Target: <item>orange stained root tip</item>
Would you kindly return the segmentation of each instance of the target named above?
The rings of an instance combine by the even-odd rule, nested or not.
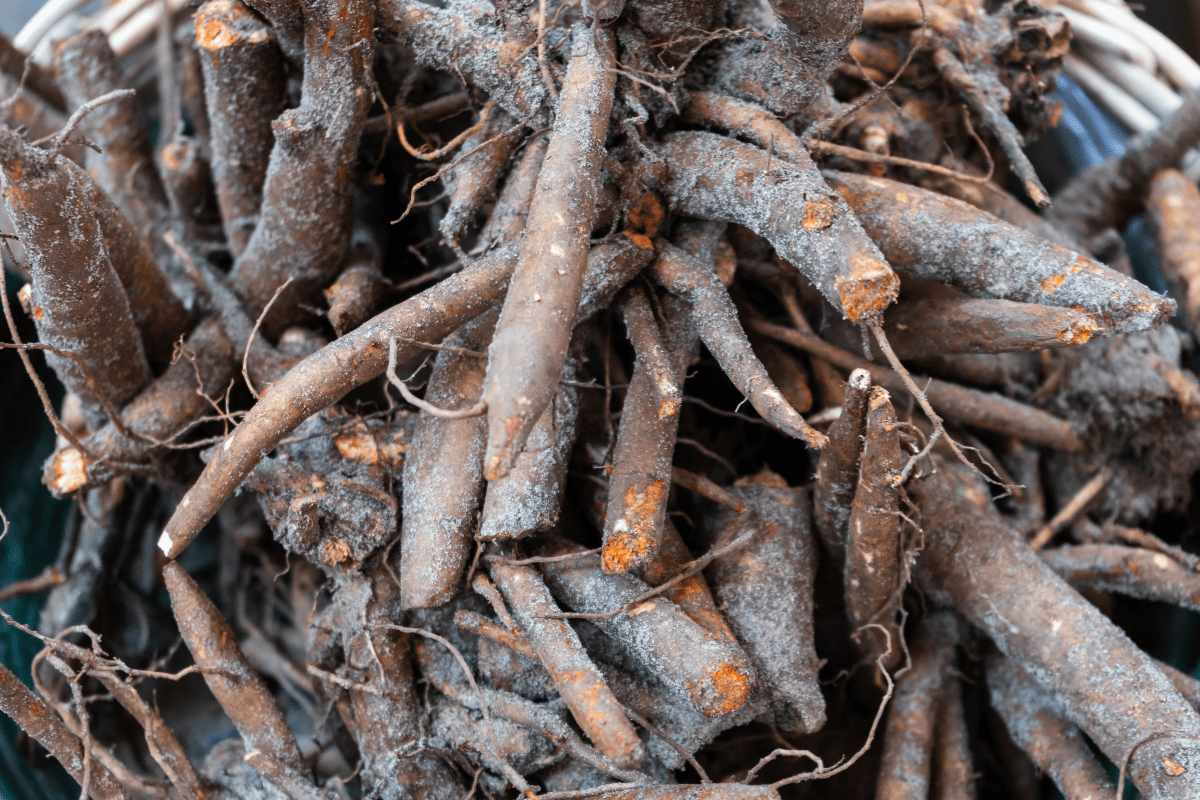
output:
[[[1073,323],[1056,334],[1056,337],[1065,343],[1071,345],[1083,344],[1089,341],[1090,339],[1100,328],[1098,324],[1090,320]]]
[[[661,480],[655,480],[648,485],[643,492],[638,492],[635,484],[630,484],[624,496],[625,510],[622,518],[615,523],[613,531],[602,552],[602,569],[609,574],[627,572],[642,561],[649,552],[655,537],[654,524],[656,513],[665,496],[665,483]]]
[[[268,29],[260,25],[256,25],[253,16],[238,3],[228,0],[219,0],[205,5],[203,13],[197,16],[196,27],[196,35],[197,45],[208,50],[218,50],[242,43],[252,44],[267,41],[271,35]]]
[[[899,279],[886,262],[863,253],[855,253],[851,258],[851,276],[836,278],[835,285],[845,316],[856,324],[871,322],[879,319],[883,312],[899,295]]]
[[[50,472],[51,476],[49,487],[53,493],[59,496],[69,494],[87,485],[86,462],[79,450],[73,447],[69,447],[55,454]]]
[[[713,693],[712,702],[706,703],[702,712],[708,717],[716,717],[731,713],[742,707],[749,697],[751,688],[750,678],[744,668],[734,662],[725,661],[721,663],[707,679]]]

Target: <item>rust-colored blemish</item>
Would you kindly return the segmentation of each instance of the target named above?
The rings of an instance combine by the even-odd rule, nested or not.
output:
[[[232,33],[223,22],[208,15],[197,18],[196,39],[197,45],[209,50],[217,50],[229,45],[235,40]]]
[[[630,239],[634,244],[643,249],[653,249],[652,240],[646,235],[632,231],[623,231],[624,235]]]
[[[801,226],[805,231],[810,232],[826,228],[834,222],[835,208],[833,204],[826,200],[818,200],[804,204]]]
[[[349,545],[343,540],[339,538],[335,538],[322,546],[322,556],[326,563],[335,564],[339,564],[350,558],[351,552]]]
[[[1185,773],[1186,769],[1180,764],[1164,756],[1162,759],[1164,772],[1168,775],[1173,777],[1177,777]]]
[[[1074,323],[1056,333],[1056,338],[1070,345],[1074,345],[1086,343],[1099,328],[1097,324],[1090,320],[1085,320]]]
[[[897,298],[899,289],[899,279],[886,262],[864,253],[855,253],[850,260],[850,275],[838,277],[834,283],[845,315],[852,323],[871,322],[877,320],[885,309]]]
[[[272,36],[266,28],[255,23],[253,16],[239,4],[224,0],[207,4],[203,14],[197,17],[196,30],[197,44],[210,52],[242,43],[254,44],[267,41]]]
[[[165,167],[172,171],[178,171],[182,166],[182,162],[181,158],[186,148],[176,143],[170,143],[162,150],[162,160]]]
[[[1042,289],[1047,293],[1052,293],[1060,287],[1065,282],[1066,276],[1062,275],[1053,275],[1040,282]]]
[[[705,593],[699,581],[694,577],[682,581],[664,593],[667,598],[678,605],[684,607],[689,604],[690,600],[703,597]]]
[[[32,302],[32,284],[26,283],[18,290],[17,294],[18,302],[27,315],[34,316],[35,313]],[[37,318],[40,319],[39,315]]]
[[[742,667],[734,662],[725,661],[721,663],[711,674],[708,679],[714,693],[711,703],[707,703],[701,711],[708,717],[715,717],[727,714],[737,710],[745,703],[749,696],[751,687],[749,677]]]
[[[393,432],[390,438],[378,443],[378,453],[381,461],[392,468],[402,468],[404,461],[404,455],[409,447],[403,430]]]
[[[620,523],[615,526],[613,534],[605,545],[602,556],[602,566],[605,571],[611,573],[628,571],[643,560],[655,538],[654,524],[657,511],[664,499],[665,489],[663,480],[654,480],[640,493],[635,484],[630,484],[624,496],[625,510],[621,521],[628,523],[626,530],[616,530]]]
[[[69,494],[87,485],[86,462],[79,450],[73,447],[69,447],[57,453],[52,462],[49,487],[53,493],[60,496]]]
[[[647,193],[640,196],[637,202],[625,217],[630,227],[650,237],[656,236],[665,219],[666,213],[662,203],[653,193]]]
[[[359,422],[347,432],[334,437],[334,444],[343,458],[372,465],[379,463],[379,449],[368,427],[363,422]]]
[[[605,544],[602,553],[602,569],[609,574],[627,572],[640,562],[649,549],[649,543],[630,532],[614,533]]]
[[[735,185],[740,189],[747,189],[752,185],[757,173],[739,170],[735,179]]]

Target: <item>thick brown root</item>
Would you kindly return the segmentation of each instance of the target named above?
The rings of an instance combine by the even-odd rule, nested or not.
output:
[[[504,476],[525,446],[525,441],[554,396],[567,354],[574,312],[581,297],[591,231],[595,219],[601,156],[609,122],[613,83],[613,44],[609,36],[576,27],[569,69],[561,96],[555,128],[543,162],[528,219],[520,260],[491,347],[485,398],[488,404],[488,441],[485,459],[485,476],[492,481]]]
[[[1161,324],[1174,313],[1174,302],[1155,293],[1143,285],[1096,262],[1004,222],[961,201],[886,179],[826,172],[827,181],[838,190],[895,269],[905,275],[936,280],[973,296],[1080,309],[1090,314],[1104,333],[1124,333],[1142,330]]]

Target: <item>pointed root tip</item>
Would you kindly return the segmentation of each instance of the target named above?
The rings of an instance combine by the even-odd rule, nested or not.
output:
[[[1028,178],[1023,181],[1023,186],[1027,194],[1039,209],[1049,209],[1052,205],[1051,198],[1038,180],[1034,178]]]
[[[162,574],[165,586],[171,596],[173,606],[177,601],[178,595],[181,588],[183,588],[190,579],[185,570],[174,560],[169,560],[163,565]]]
[[[828,437],[806,425],[806,429],[799,437],[808,444],[808,446],[814,449],[823,449],[828,445],[829,441]]]
[[[492,429],[488,438],[484,467],[484,478],[489,481],[498,480],[506,476],[513,466],[515,459],[524,449],[526,439],[537,417],[533,415],[514,414],[505,418],[503,426],[500,430]],[[496,407],[489,402],[489,406]]]
[[[1125,334],[1143,331],[1158,327],[1170,321],[1176,315],[1177,305],[1176,300],[1154,293],[1139,297],[1137,302],[1124,307],[1122,316],[1119,321],[1111,320],[1109,325],[1100,324],[1101,330],[1115,334]]]

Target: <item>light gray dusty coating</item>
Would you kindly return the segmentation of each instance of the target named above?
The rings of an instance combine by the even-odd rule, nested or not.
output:
[[[858,369],[851,372],[846,385],[842,412],[829,428],[830,445],[822,449],[817,468],[817,482],[814,494],[814,514],[817,531],[827,551],[839,568],[844,562],[849,523],[858,477],[866,419],[871,375],[866,370]]]
[[[690,321],[691,305],[674,297],[664,298],[660,306],[666,329],[660,332],[645,295],[625,295],[630,306],[643,306],[640,325],[644,339],[651,340],[660,371],[656,373],[652,359],[638,351],[639,344],[627,311],[627,326],[637,354],[629,387],[625,399],[613,454],[613,467],[603,529],[604,551],[602,560],[603,568],[610,572],[625,572],[646,567],[659,561],[659,551],[664,534],[671,477],[671,465],[679,422],[680,391],[695,334]],[[660,380],[666,383],[668,391],[660,389]],[[650,349],[644,340],[640,346]]]
[[[656,257],[646,272],[650,279],[691,303],[694,325],[701,339],[729,378],[765,419],[788,435],[802,439],[812,447],[823,447],[827,438],[810,427],[790,405],[771,381],[763,364],[755,355],[740,323],[734,304],[712,268],[661,238],[654,241]]]
[[[844,197],[868,234],[877,243],[895,269],[906,275],[937,280],[972,296],[1077,308],[1089,313],[1105,333],[1125,333],[1143,330],[1164,323],[1175,312],[1175,303],[1134,280],[1088,258],[1003,221],[960,200],[887,179],[825,171],[826,181]]]
[[[298,364],[268,390],[227,441],[217,449],[215,455],[169,520],[159,546],[171,558],[178,556],[261,459],[304,420],[341,399],[350,390],[382,374],[386,370],[390,339],[398,337],[419,341],[438,341],[503,298],[517,256],[514,249],[502,249],[482,258],[471,267],[380,314]],[[421,346],[397,338],[397,360],[402,361],[419,354]]]
[[[152,375],[125,294],[111,263],[98,220],[93,211],[85,176],[65,159],[27,145],[10,128],[0,126],[0,188],[9,217],[25,245],[32,286],[32,311],[40,342],[77,355],[86,367],[87,377],[72,360],[47,352],[47,359],[68,389],[96,409],[102,396],[118,409],[148,383]],[[87,378],[95,380],[94,389]]]
[[[208,0],[196,14],[196,48],[204,74],[205,106],[211,124],[210,161],[226,239],[235,258],[242,253],[255,225],[262,200],[262,191],[274,139],[270,123],[284,110],[286,98],[284,64],[272,29],[243,5],[232,0]]]
[[[514,125],[512,118],[499,108],[490,111],[480,130],[463,142],[458,151],[463,154],[470,153],[442,180],[451,192],[449,205],[439,227],[447,241],[457,242],[474,220],[476,213],[492,192],[519,139],[517,134],[501,135]]]
[[[427,67],[444,70],[446,64],[454,64],[470,86],[478,87],[517,119],[528,119],[535,128],[546,123],[549,97],[538,64],[536,54],[521,47],[525,52],[520,60],[502,57],[504,42],[503,32],[491,4],[477,0],[453,0],[441,8],[414,0],[385,0],[379,4],[380,26],[394,32],[412,48],[418,62]]]
[[[519,260],[491,347],[485,397],[488,404],[488,439],[484,473],[491,481],[504,476],[523,449],[530,433],[555,394],[567,355],[575,312],[579,304],[593,225],[615,80],[613,42],[608,32],[577,25],[572,40],[572,49],[552,135],[529,212]]]
[[[415,747],[423,735],[420,698],[413,677],[410,636],[396,631],[371,628],[401,619],[398,591],[391,578],[377,571],[369,579],[341,585],[336,595],[337,621],[345,652],[345,678],[371,688],[350,690],[356,736],[363,758],[363,769],[368,782],[384,797],[412,797],[418,800],[460,800],[464,791],[455,773],[448,765]]]
[[[403,508],[400,559],[401,605],[406,608],[437,606],[449,601],[457,592],[470,554],[485,488],[482,471],[486,429],[485,418],[445,419],[420,411],[403,467]],[[442,409],[455,410],[473,407],[482,395],[486,361],[450,351],[439,352],[423,399]],[[487,347],[499,312],[493,308],[459,330],[446,344],[479,352]]]
[[[478,537],[484,540],[522,537],[538,531],[548,530],[557,523],[566,485],[568,462],[575,439],[579,389],[560,381],[556,394],[529,434],[525,450],[516,457],[511,468],[505,476],[488,482]],[[577,361],[572,358],[565,363],[561,378],[573,381],[577,379]]]
[[[1107,544],[1082,544],[1040,551],[1043,561],[1069,584],[1075,587],[1170,603],[1194,610],[1200,610],[1200,575],[1164,554],[1141,548]]]
[[[525,636],[550,674],[579,726],[599,750],[624,769],[636,769],[646,754],[634,728],[584,648],[575,632],[565,620],[548,618],[543,615],[560,611],[537,570],[529,566],[513,566],[497,560],[489,563],[489,570],[506,599]]]
[[[489,248],[511,242],[524,231],[525,223],[549,140],[549,136],[544,133],[528,140],[524,150],[517,158],[507,175],[502,189],[487,221],[479,236],[479,247]]]
[[[674,697],[669,688],[647,671],[622,669],[605,662],[598,662],[598,666],[612,691],[622,704],[644,717],[692,754],[712,741],[721,733],[733,727],[746,724],[767,710],[766,702],[760,697],[753,698],[734,714],[710,718],[695,709],[689,701]],[[687,762],[683,756],[657,736],[650,736],[647,741],[647,750],[657,760],[669,769],[676,770],[684,768]],[[602,633],[595,632],[596,639],[607,644],[608,640]],[[597,643],[585,640],[585,645]]]
[[[735,222],[764,237],[820,290],[833,307],[856,323],[875,321],[898,294],[899,281],[877,247],[865,236],[846,203],[828,187],[811,161],[801,164],[782,159],[769,160],[767,152],[712,133],[676,133],[665,136],[660,151],[668,166],[668,177],[662,188],[673,211],[688,216]]]
[[[349,245],[352,226],[357,151],[366,114],[372,102],[371,75],[374,37],[375,3],[364,0],[305,0],[305,61],[300,106],[285,111],[271,123],[274,140],[265,179],[259,221],[231,273],[231,283],[255,318],[289,277],[294,281],[281,293],[264,322],[262,332],[269,340],[301,317],[300,303],[309,301],[337,275]]]
[[[726,525],[742,525],[758,527],[750,543],[714,561],[705,571],[715,597],[729,625],[758,674],[761,688],[768,700],[774,722],[786,731],[812,733],[822,728],[826,720],[825,703],[818,680],[819,660],[815,649],[813,615],[813,589],[818,559],[818,546],[812,530],[811,505],[806,491],[788,487],[780,476],[766,471],[739,481],[731,491],[748,509],[741,515],[723,506],[712,527],[723,531]]]
[[[987,683],[991,705],[1000,715],[1013,740],[1025,751],[1037,766],[1051,778],[1067,800],[1106,800],[1114,795],[1115,787],[1089,748],[1080,730],[1062,712],[1053,696],[1035,682],[1017,664],[995,653],[987,662]]]
[[[80,129],[101,151],[88,150],[84,162],[86,169],[124,212],[138,231],[145,231],[154,226],[168,202],[155,164],[148,128],[137,98],[129,97],[97,107],[82,120]],[[55,54],[55,70],[68,106],[73,110],[111,91],[128,87],[128,82],[106,36],[99,30],[91,28],[66,40]]]
[[[169,520],[158,546],[171,558],[178,556],[260,460],[305,419],[340,400],[350,390],[385,373],[391,337],[397,339],[397,362],[402,362],[422,351],[414,341],[437,342],[503,299],[517,258],[516,245],[494,249],[467,269],[380,314],[296,365],[268,390],[227,441],[218,448],[212,460]],[[606,306],[617,291],[645,265],[654,252],[623,236],[590,250],[575,322],[582,321]]]
[[[501,717],[484,721],[477,712],[473,712],[442,695],[433,701],[428,727],[432,734],[429,744],[440,749],[464,751],[473,755],[491,773],[502,776],[503,772],[499,759],[493,754],[493,741],[498,743],[505,759],[511,767],[521,774],[529,774],[563,759],[565,754],[557,752],[552,742],[540,733]],[[490,721],[491,731],[486,730]]]
[[[750,699],[754,679],[740,652],[727,643],[717,641],[673,603],[659,595],[615,617],[596,620],[596,625],[615,641],[630,658],[654,674],[668,686],[673,696],[692,705],[708,717],[716,717],[737,711]],[[614,610],[648,590],[647,585],[627,574],[608,575],[601,570],[598,557],[591,556],[540,565],[547,584],[557,600],[570,611],[600,613]],[[580,551],[581,547],[561,538],[549,538],[537,548],[538,555],[556,555]]]
[[[908,491],[921,508],[921,523],[926,532],[926,546],[915,569],[916,581],[932,603],[951,605],[991,636],[1002,652],[1025,669],[1043,687],[1055,695],[1067,716],[1077,724],[1113,762],[1120,763],[1135,745],[1127,775],[1149,799],[1191,800],[1200,794],[1200,717],[1156,666],[1114,623],[1067,585],[990,508],[989,492],[973,475],[962,475],[956,465],[940,460],[937,473],[908,483]],[[1176,777],[1163,772],[1163,756],[1185,767],[1186,772]],[[1037,587],[1028,591],[1012,592],[1014,586]],[[1149,739],[1168,731],[1166,737]]]

